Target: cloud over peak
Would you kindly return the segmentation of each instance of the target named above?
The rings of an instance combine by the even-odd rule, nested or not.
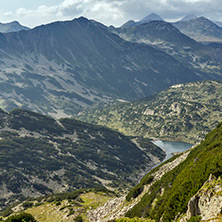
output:
[[[50,6],[41,5],[34,9],[24,8],[19,8],[15,11],[0,11],[0,20],[7,22],[13,20],[17,20],[26,25],[31,27],[42,24],[58,20],[63,20],[72,19],[81,16],[96,20],[105,24],[118,26],[131,19],[138,20],[153,12],[158,14],[165,19],[175,19],[180,18],[188,14],[195,14],[198,16],[202,15],[214,20],[222,20],[222,14],[221,16],[222,7],[221,0],[148,0],[150,1],[142,0],[64,0],[60,2],[61,3]]]

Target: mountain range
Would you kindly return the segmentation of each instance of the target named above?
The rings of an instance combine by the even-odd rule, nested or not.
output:
[[[152,13],[147,16],[136,22],[134,20],[130,20],[122,25],[120,28],[124,28],[122,29],[129,28],[136,27],[136,26],[147,23],[151,21],[163,21],[163,19],[158,15],[154,13]]]
[[[9,206],[1,215],[0,221],[24,221],[24,217],[29,217],[31,221],[35,221],[31,214],[39,221],[101,221],[130,222],[141,221],[151,222],[160,221],[212,221],[221,220],[222,198],[222,155],[221,151],[222,139],[221,91],[222,87],[221,74],[222,68],[222,46],[218,43],[221,29],[205,18],[188,16],[174,25],[163,21],[157,14],[152,14],[138,22],[132,21],[119,28],[107,27],[97,22],[82,17],[71,21],[57,22],[18,32],[0,33],[0,106],[7,110],[0,110],[0,208],[4,209]],[[166,155],[164,151],[152,143],[151,137],[155,139],[171,140],[192,142],[196,144],[191,149],[181,153],[174,153],[172,158],[153,168],[155,164],[160,163]],[[69,118],[58,118],[77,114],[81,120],[103,125],[96,125]],[[197,31],[195,40],[182,33],[182,29],[192,32]],[[23,109],[10,109],[20,107],[44,113],[49,116]],[[204,44],[196,41],[208,41]],[[107,127],[122,131],[117,132]]]
[[[222,40],[221,34],[222,32],[221,22],[217,21],[212,21],[202,16],[198,17],[192,14],[189,14],[177,22],[171,23],[183,33],[193,39],[199,42],[221,42]],[[153,21],[164,21],[160,16],[154,13],[151,14],[142,19],[137,22],[130,20],[121,26],[120,29],[127,29],[139,26],[143,24],[146,24]]]
[[[210,74],[221,74],[222,54],[222,47],[220,44],[210,45],[204,45],[195,41],[179,31],[178,29],[171,24],[163,21],[152,21],[135,27],[124,29],[116,29],[112,31],[118,34],[122,38],[128,41],[149,45],[170,55],[191,69],[199,72],[204,72]],[[214,78],[219,78],[215,76]]]
[[[204,17],[197,17],[197,18],[185,21],[181,21],[174,23],[174,26],[178,28],[181,32],[194,39],[197,41],[202,42],[222,42],[222,28],[217,25],[208,19]]]
[[[221,75],[216,76],[209,73],[191,69],[182,63],[166,53],[147,45],[129,42],[124,40],[117,35],[110,32],[108,28],[99,23],[82,17],[71,21],[59,22],[40,26],[30,30],[10,33],[0,34],[0,107],[6,110],[21,107],[56,117],[66,116],[70,116],[93,104],[101,101],[105,102],[116,98],[130,100],[156,93],[174,84],[212,78],[221,78]]]

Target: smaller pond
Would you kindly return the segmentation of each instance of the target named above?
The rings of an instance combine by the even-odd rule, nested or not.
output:
[[[167,156],[166,157],[164,160],[164,161],[168,159],[173,156],[172,153],[182,152],[189,149],[194,145],[192,144],[191,144],[183,142],[173,142],[157,140],[153,142],[153,143],[161,148],[166,151]]]

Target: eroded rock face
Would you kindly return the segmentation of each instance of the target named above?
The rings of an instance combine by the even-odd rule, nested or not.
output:
[[[187,210],[188,214],[187,212],[188,217],[194,216],[198,216],[200,214],[200,210],[198,205],[200,197],[199,199],[199,196],[195,196],[191,198],[188,204],[188,212]]]
[[[205,221],[205,220],[210,221],[219,216],[222,212],[222,181],[221,177],[217,178],[211,175],[210,175],[209,179],[206,181],[202,187],[195,196],[192,197],[188,204],[188,208],[186,216],[180,221],[186,221],[186,219],[188,219],[193,216],[201,216],[201,219]]]

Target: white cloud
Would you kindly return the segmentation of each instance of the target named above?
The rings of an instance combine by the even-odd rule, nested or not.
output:
[[[72,19],[80,16],[84,16],[88,18],[93,19],[108,25],[112,24],[118,26],[130,19],[138,20],[153,12],[157,13],[162,17],[168,19],[173,19],[185,16],[187,14],[194,13],[192,14],[207,16],[215,20],[222,20],[222,7],[221,0],[148,0],[150,1],[144,0],[65,0],[61,3],[53,6],[45,6],[43,5],[33,10],[22,8],[17,9],[16,11],[0,12],[0,20],[4,22],[15,20],[17,20],[26,25],[32,27],[43,23],[47,23],[58,20],[63,20]]]
[[[116,22],[120,19],[124,19],[123,13],[125,12],[121,10],[121,5],[124,3],[121,1],[117,1],[97,0],[66,0],[58,7],[59,13],[65,17],[73,17],[74,14],[78,16],[84,15],[83,16],[97,20],[107,24],[112,24],[112,22]]]

